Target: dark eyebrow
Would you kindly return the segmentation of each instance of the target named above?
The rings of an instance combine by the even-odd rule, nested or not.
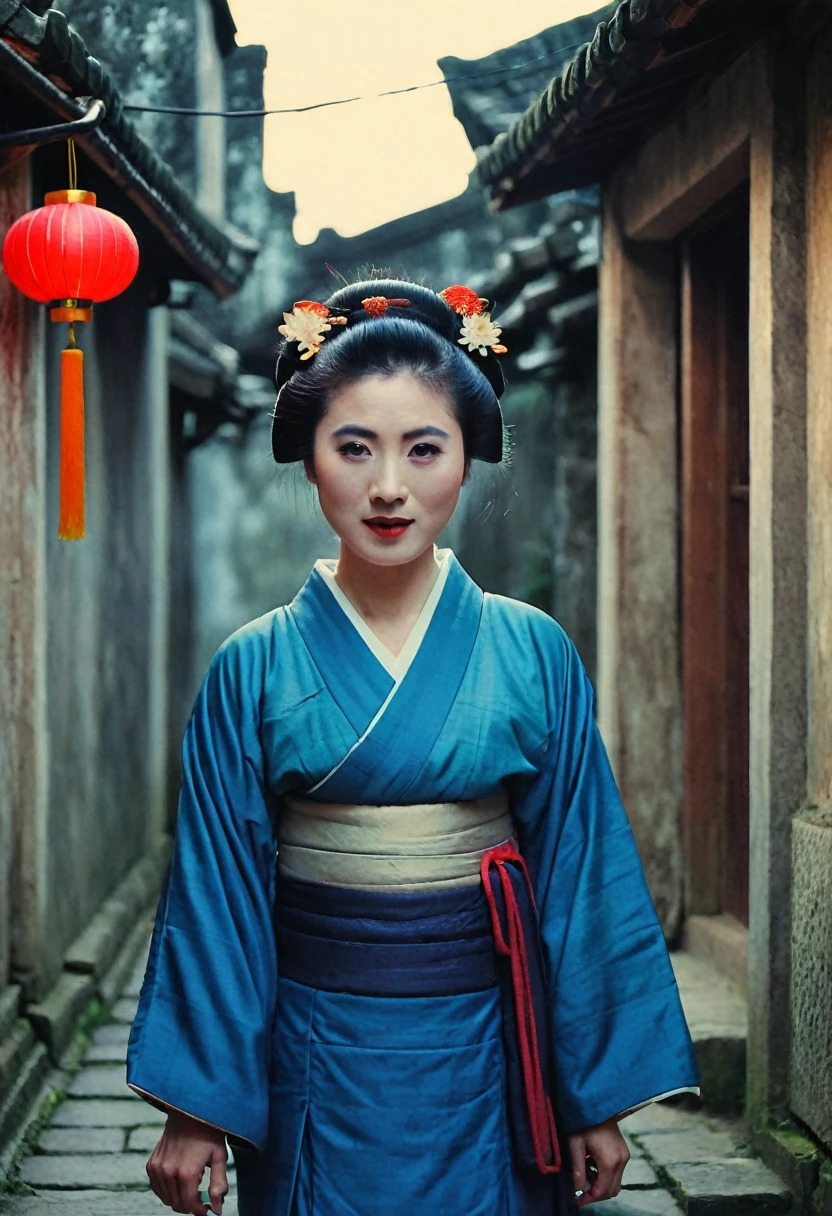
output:
[[[333,438],[338,438],[349,436],[363,439],[374,440],[378,438],[377,434],[371,430],[354,424],[347,424],[332,432]],[[404,433],[403,438],[410,441],[427,436],[436,437],[447,440],[450,435],[436,426],[424,426]]]
[[[333,437],[338,438],[350,435],[358,438],[374,440],[378,438],[377,434],[371,430],[366,428],[351,424],[347,424],[337,429],[333,432]]]
[[[404,434],[403,438],[407,440],[413,440],[425,436],[437,437],[448,440],[449,435],[438,427],[432,426],[424,426],[426,427],[417,428]]]

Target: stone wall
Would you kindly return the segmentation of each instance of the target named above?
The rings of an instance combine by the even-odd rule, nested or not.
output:
[[[791,1109],[832,1151],[832,960],[832,901],[829,894],[832,881],[832,811],[804,811],[794,818],[792,840],[793,881],[792,909],[791,1011],[792,1035],[790,1082]]]
[[[57,540],[59,361],[65,334],[51,326],[47,353],[46,570],[48,591],[46,659],[49,803],[45,856],[48,898],[45,923],[43,973],[46,986],[59,972],[64,951],[134,862],[148,851],[161,824],[165,758],[159,756],[159,725],[152,716],[165,713],[165,700],[154,686],[165,652],[161,650],[157,616],[166,616],[167,587],[158,574],[156,546],[166,555],[166,537],[160,530],[159,499],[167,501],[167,398],[155,382],[158,364],[165,366],[164,348],[159,349],[144,301],[145,284],[139,281],[120,298],[96,310],[94,325],[84,332],[87,430],[87,537],[71,544]]]
[[[96,0],[55,0],[54,6],[61,9],[89,46],[96,49],[128,102],[145,105],[196,107],[198,100],[196,69],[197,40],[195,36],[197,8],[208,0],[123,0],[103,4]],[[194,192],[198,184],[195,123],[223,121],[179,117],[174,115],[133,113],[130,117],[139,131],[158,154],[170,164],[183,184]]]
[[[43,398],[42,361],[38,356],[44,330],[41,313],[0,274],[0,688],[0,959],[0,995],[13,974],[25,967],[32,941],[38,939],[43,880],[36,877],[45,803],[43,754],[45,729],[45,686],[43,665],[45,640],[42,494],[43,490]],[[14,220],[32,206],[28,164],[24,160],[0,173],[0,238],[4,237]]]

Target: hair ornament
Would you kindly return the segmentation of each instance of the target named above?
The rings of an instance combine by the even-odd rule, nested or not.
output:
[[[284,324],[278,327],[278,332],[289,342],[297,342],[301,360],[309,359],[319,350],[333,324],[344,324],[347,318],[331,317],[330,310],[327,306],[314,301],[303,300],[294,303],[292,312],[283,312]]]
[[[389,298],[381,296],[376,296],[367,298],[361,301],[361,305],[368,316],[375,317],[384,315],[390,307],[411,307],[411,300],[400,298]]]
[[[489,350],[498,355],[506,353],[508,349],[498,341],[503,330],[492,321],[488,310],[489,300],[478,296],[473,290],[461,285],[453,285],[438,293],[452,310],[464,318],[460,331],[459,344],[467,348],[468,352],[478,351],[480,355],[486,356]]]

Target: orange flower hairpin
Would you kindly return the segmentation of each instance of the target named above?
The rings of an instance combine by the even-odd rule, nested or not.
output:
[[[480,355],[486,356],[489,349],[496,355],[507,353],[507,348],[498,341],[503,330],[492,321],[488,310],[489,300],[478,296],[473,290],[462,285],[453,285],[438,293],[453,311],[464,318],[458,340],[469,352],[478,351]]]

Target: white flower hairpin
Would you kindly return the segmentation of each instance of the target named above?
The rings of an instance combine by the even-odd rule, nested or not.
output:
[[[506,353],[508,349],[498,341],[503,330],[493,322],[487,308],[490,301],[480,297],[471,289],[461,285],[454,285],[439,292],[440,297],[458,314],[464,318],[458,340],[469,352],[478,351],[480,355],[486,356],[489,350],[498,355]]]
[[[318,352],[327,334],[333,326],[346,324],[346,317],[332,316],[327,306],[313,301],[296,301],[292,311],[283,313],[285,324],[278,326],[278,332],[289,342],[297,342],[301,360],[307,360]]]

